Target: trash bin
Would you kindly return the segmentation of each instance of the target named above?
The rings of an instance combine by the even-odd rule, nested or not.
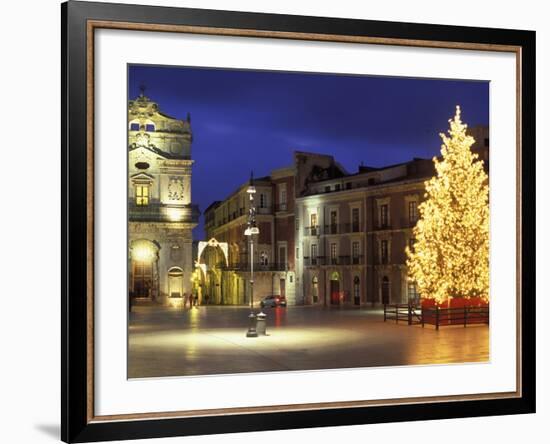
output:
[[[258,335],[266,335],[266,314],[262,312],[261,312],[255,317],[257,318],[256,329]]]

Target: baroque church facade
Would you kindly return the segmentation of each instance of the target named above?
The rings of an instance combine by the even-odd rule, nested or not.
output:
[[[193,161],[191,157],[192,132],[189,114],[185,120],[176,119],[161,112],[157,103],[150,100],[142,91],[138,97],[129,101],[128,112],[128,264],[128,283],[130,303],[137,300],[145,300],[165,304],[176,301],[192,291],[191,283],[193,270],[192,245],[192,229],[198,224],[199,210],[191,201],[191,182]]]

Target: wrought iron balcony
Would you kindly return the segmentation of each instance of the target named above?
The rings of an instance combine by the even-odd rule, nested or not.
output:
[[[256,209],[257,214],[262,214],[266,215],[273,214],[273,210],[272,207],[261,207],[257,206]]]
[[[342,224],[342,232],[345,233],[356,233],[360,232],[362,228],[360,223],[356,222],[354,223],[348,223]]]
[[[271,271],[284,271],[288,270],[288,263],[253,263],[254,272]],[[219,268],[232,271],[238,271],[245,272],[250,271],[250,262],[240,262],[238,263],[234,263],[227,266],[223,264],[219,264]]]
[[[317,266],[326,265],[327,258],[324,256],[317,256],[313,257],[305,256],[303,257],[304,261],[304,265],[309,266]]]
[[[304,230],[304,235],[307,236],[316,236],[320,235],[320,228],[317,224],[316,226],[305,227]]]
[[[356,255],[351,257],[351,261],[352,265],[359,265],[363,263],[363,255]]]
[[[401,222],[401,227],[404,228],[411,228],[415,227],[418,221],[418,218],[402,218],[400,222]]]
[[[363,263],[363,255],[357,255],[355,256],[351,255],[342,255],[338,257],[337,265],[359,265]]]
[[[391,223],[387,222],[376,222],[375,226],[375,230],[388,230],[392,228],[392,227]]]
[[[389,265],[389,257],[386,255],[380,255],[377,259],[377,265]]]
[[[174,222],[197,223],[199,218],[200,212],[197,205],[185,205],[179,206],[162,204],[157,202],[152,202],[147,205],[138,205],[133,201],[128,204],[128,217],[130,222]]]

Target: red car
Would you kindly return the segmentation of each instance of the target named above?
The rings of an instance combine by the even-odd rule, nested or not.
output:
[[[280,306],[285,308],[287,304],[285,296],[275,295],[270,295],[265,297],[264,297],[260,304],[261,308],[268,307],[276,307]]]

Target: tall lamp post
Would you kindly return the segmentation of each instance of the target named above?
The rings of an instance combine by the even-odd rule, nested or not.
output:
[[[249,211],[247,225],[244,235],[249,237],[250,267],[250,304],[249,327],[246,336],[249,337],[257,337],[258,335],[256,328],[257,319],[254,310],[253,287],[254,289],[254,268],[253,263],[254,259],[253,248],[253,236],[259,234],[259,230],[256,225],[256,209],[254,205],[254,195],[256,192],[253,181],[253,174],[251,171],[250,183],[247,192],[249,196]]]

